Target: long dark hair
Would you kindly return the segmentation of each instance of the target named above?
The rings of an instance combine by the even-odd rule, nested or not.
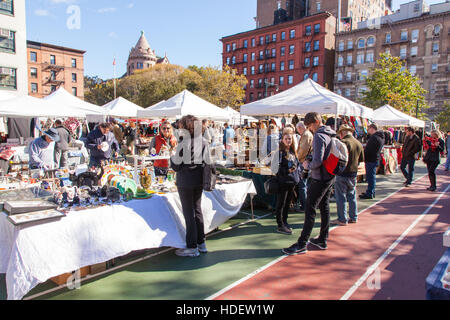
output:
[[[294,137],[292,134],[286,132],[286,133],[283,134],[280,143],[280,148],[279,146],[280,151],[283,151],[287,153],[291,153],[295,155],[297,158],[297,151],[295,150]],[[284,144],[283,140],[285,136],[291,136],[292,140],[292,143],[289,148]]]

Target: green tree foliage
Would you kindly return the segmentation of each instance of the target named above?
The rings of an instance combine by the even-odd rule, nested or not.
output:
[[[402,62],[399,57],[394,57],[387,53],[381,53],[379,58],[376,63],[376,67],[371,69],[371,76],[366,79],[368,90],[364,92],[361,101],[365,105],[376,109],[386,104],[388,104],[401,111],[412,116],[416,116],[417,104],[419,105],[419,118],[425,118],[423,111],[430,107],[426,104],[425,97],[427,91],[420,86],[419,78],[414,76],[406,69],[402,71]]]
[[[440,126],[440,130],[446,132],[449,130],[450,130],[450,103],[449,101],[445,101],[447,102],[444,104],[443,110],[435,119],[435,120]]]
[[[204,67],[190,66],[186,69],[180,66],[174,65],[156,65],[150,69],[139,71],[133,75],[117,80],[117,96],[121,96],[143,107],[149,107],[163,100],[166,100],[186,89],[206,100],[220,107],[227,107],[225,106],[237,107],[241,105],[245,94],[244,87],[248,80],[243,76],[236,75],[236,71],[226,67],[223,71],[218,68],[212,67]],[[85,99],[90,102],[101,105],[113,100],[114,92],[113,80],[104,81],[93,78],[86,78],[86,85]]]

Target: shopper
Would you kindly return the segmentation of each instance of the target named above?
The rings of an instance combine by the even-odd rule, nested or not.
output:
[[[305,209],[306,203],[307,189],[308,177],[308,173],[302,165],[311,154],[312,150],[313,134],[308,130],[303,122],[299,121],[296,126],[298,134],[301,136],[298,147],[297,152],[298,159],[300,164],[300,173],[301,171],[300,180],[297,190],[298,198],[298,202],[296,210],[302,213]]]
[[[447,132],[447,136],[445,138],[445,146],[447,155],[447,159],[445,165],[445,171],[449,171],[450,169],[450,130],[448,131]]]
[[[99,167],[102,165],[102,161],[109,161],[112,155],[118,157],[119,145],[112,132],[111,131],[112,126],[108,123],[100,123],[96,129],[90,132],[87,138],[86,144],[86,148],[90,151],[90,160],[89,167]]]
[[[337,206],[338,219],[331,222],[341,226],[345,226],[349,223],[357,223],[358,218],[357,199],[356,194],[357,176],[359,164],[364,162],[364,152],[362,144],[353,136],[355,130],[351,127],[347,125],[342,125],[339,130],[338,134],[342,142],[346,145],[348,153],[348,163],[343,173],[336,177],[335,190],[335,195]],[[347,202],[348,204],[348,211],[347,208]]]
[[[277,232],[284,234],[291,235],[292,231],[287,221],[290,204],[294,196],[294,188],[299,182],[299,165],[293,140],[295,138],[289,133],[284,133],[280,143],[278,152],[274,152],[271,163],[271,169],[278,179],[279,187],[279,191],[277,195],[276,211],[275,211],[277,223],[278,225]]]
[[[365,165],[366,173],[366,178],[368,183],[368,187],[366,192],[360,195],[360,199],[374,199],[376,194],[376,176],[377,170],[379,166],[381,158],[381,153],[383,149],[385,139],[383,131],[378,131],[378,128],[376,124],[370,124],[368,130],[370,137],[364,150]]]
[[[54,155],[54,151],[55,143],[59,141],[59,136],[57,131],[53,127],[47,131],[45,131],[41,137],[35,139],[29,146],[29,165],[30,169],[40,169],[49,170],[55,168]]]
[[[55,129],[58,133],[60,139],[55,145],[55,160],[56,168],[65,168],[68,164],[68,155],[69,145],[72,143],[73,139],[68,129],[65,128],[60,120],[56,120],[54,124]]]
[[[135,155],[135,145],[138,133],[135,122],[130,122],[128,126],[125,131],[125,137],[126,141],[127,151],[126,153],[131,155]]]
[[[233,128],[227,123],[225,123],[224,126],[223,139],[223,143],[225,151],[224,154],[225,158],[228,157],[232,156],[232,146],[235,136],[235,132]]]
[[[177,172],[176,181],[186,225],[186,248],[181,248],[176,251],[176,255],[180,256],[193,257],[199,256],[199,253],[207,253],[205,238],[203,217],[201,205],[201,201],[203,192],[203,170],[204,162],[195,164],[195,159],[199,157],[193,152],[199,148],[195,145],[199,140],[202,144],[200,149],[204,160],[209,151],[208,146],[202,136],[202,130],[194,130],[195,125],[203,126],[196,117],[188,115],[183,117],[179,122],[179,129],[184,130],[184,136],[180,133],[179,143],[175,155],[171,157],[171,167]],[[191,153],[188,157],[183,154],[185,150]],[[199,138],[193,135],[199,133]]]
[[[289,255],[307,252],[307,245],[308,241],[312,244],[323,250],[327,249],[327,242],[329,230],[330,212],[329,205],[331,190],[335,180],[333,176],[329,174],[323,165],[323,162],[327,157],[330,152],[330,145],[332,137],[336,136],[336,132],[332,130],[329,126],[324,126],[322,118],[318,113],[308,113],[305,117],[304,123],[307,129],[314,133],[312,161],[307,160],[303,163],[303,167],[311,171],[311,177],[307,193],[305,216],[305,220],[302,232],[297,242],[290,247],[283,249],[284,253]],[[321,226],[319,238],[309,240],[315,221],[317,208],[320,208],[321,220]]]
[[[436,174],[435,172],[440,163],[441,158],[441,154],[445,149],[445,145],[444,141],[441,137],[439,130],[433,130],[431,133],[431,138],[425,138],[424,144],[424,148],[426,152],[423,161],[426,163],[430,182],[430,187],[426,190],[435,192],[437,188],[436,181]]]
[[[265,139],[263,145],[263,150],[265,150],[267,156],[268,156],[273,152],[271,151],[276,151],[276,147],[277,143],[279,140],[279,133],[278,129],[276,125],[271,124],[269,127],[266,138]]]
[[[151,142],[149,148],[152,154],[156,154],[159,155],[161,151],[167,150],[169,153],[176,148],[177,144],[176,138],[173,134],[173,130],[171,125],[169,121],[164,121],[161,125],[159,134],[154,137]],[[154,168],[156,176],[167,176],[169,168],[169,161],[164,159],[165,160],[158,160],[154,161]]]
[[[415,133],[413,128],[410,127],[406,129],[406,134],[405,139],[402,150],[402,159],[400,168],[406,180],[404,184],[408,188],[412,183],[414,176],[415,162],[417,158],[417,154],[421,151],[421,142],[419,137]],[[408,170],[405,169],[408,165]]]

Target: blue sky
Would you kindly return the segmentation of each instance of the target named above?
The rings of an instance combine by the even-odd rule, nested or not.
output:
[[[93,76],[97,75],[104,79],[113,77],[112,63],[115,55],[117,63],[117,76],[126,72],[126,63],[130,49],[135,45],[140,35],[140,31],[144,30],[149,43],[159,56],[163,56],[166,52],[171,63],[182,65],[215,66],[221,65],[222,46],[219,39],[224,36],[252,29],[256,26],[253,18],[256,14],[256,0],[159,0],[26,0],[27,18],[27,39],[79,49],[87,51],[85,58],[85,75]],[[410,0],[394,0],[394,10],[401,4]],[[428,0],[429,4],[443,2],[445,0]],[[79,21],[76,13],[79,7]]]

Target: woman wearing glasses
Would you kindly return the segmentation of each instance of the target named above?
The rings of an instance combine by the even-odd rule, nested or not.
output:
[[[156,154],[156,155],[160,154],[164,151],[171,151],[175,149],[177,145],[177,141],[173,133],[172,126],[168,121],[164,121],[161,125],[159,134],[153,139],[150,145],[151,154]],[[169,168],[169,160],[158,160],[154,162],[155,176],[167,176]]]

